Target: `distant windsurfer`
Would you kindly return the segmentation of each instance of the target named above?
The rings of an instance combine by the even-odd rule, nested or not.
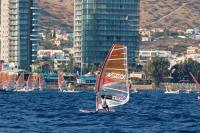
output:
[[[101,105],[104,111],[107,112],[109,111],[109,108],[107,104],[106,99],[104,95],[101,95]]]

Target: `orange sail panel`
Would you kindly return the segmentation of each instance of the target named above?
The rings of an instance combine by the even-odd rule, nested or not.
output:
[[[7,87],[8,79],[8,73],[4,72],[1,72],[2,84],[2,88],[6,89],[5,88]]]
[[[3,86],[2,85],[2,72],[0,72],[0,88],[1,90]]]
[[[97,88],[97,100],[96,102],[97,106],[96,106],[98,109],[101,100],[100,99],[101,95],[104,95],[106,98],[108,103],[107,103],[109,107],[112,107],[125,104],[129,100],[129,96],[128,77],[128,71],[127,52],[127,47],[122,45],[116,45],[118,44],[114,45],[113,45],[109,52],[103,65],[98,79]]]
[[[63,74],[60,72],[58,72],[58,88],[61,92],[64,88],[65,90],[65,85],[66,85]]]

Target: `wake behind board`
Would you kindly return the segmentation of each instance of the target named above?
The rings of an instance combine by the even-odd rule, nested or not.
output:
[[[96,113],[97,111],[96,110],[88,109],[80,109],[79,111],[83,113]]]
[[[81,91],[75,91],[67,90],[63,90],[63,92],[68,93],[79,93]]]
[[[163,93],[168,94],[179,94],[179,90],[175,91],[166,91]]]

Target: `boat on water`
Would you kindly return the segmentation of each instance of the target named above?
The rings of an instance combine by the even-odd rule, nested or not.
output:
[[[58,88],[60,92],[66,92],[75,93],[80,91],[75,91],[75,85],[73,83],[69,83],[67,87],[66,85],[67,83],[66,82],[62,73],[63,72],[59,72],[58,75]]]
[[[193,92],[193,89],[188,89],[184,92],[188,94]]]
[[[172,90],[172,86],[170,85],[166,85],[165,88],[166,89],[164,93],[167,94],[179,94],[179,90]]]
[[[127,47],[123,45],[114,44],[110,50],[102,66],[98,80],[96,86],[96,111],[97,111],[102,109],[101,104],[101,96],[103,95],[105,98],[107,102],[108,107],[110,108],[125,104],[129,101],[129,90],[128,71],[127,51]]]
[[[67,90],[63,90],[63,92],[67,92],[72,93],[80,92],[81,91],[76,91],[75,88],[75,84],[73,83],[68,83]]]
[[[168,91],[167,90],[163,93],[168,94],[179,94],[179,90],[173,91],[172,90]]]

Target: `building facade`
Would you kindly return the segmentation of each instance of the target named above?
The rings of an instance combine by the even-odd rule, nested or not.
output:
[[[143,65],[150,60],[155,57],[162,57],[168,59],[169,61],[172,56],[171,51],[157,50],[140,50],[139,53],[139,64],[142,65]]]
[[[33,63],[37,56],[37,46],[38,46],[40,42],[39,29],[39,9],[36,0],[5,0],[1,1],[1,26],[0,24],[1,30],[1,60],[3,60],[7,63],[14,63],[16,67],[23,69],[29,70],[30,69],[30,65]]]
[[[133,68],[136,63],[136,57],[138,49],[139,39],[138,28],[139,30],[139,6],[140,0],[75,0],[74,5],[74,48],[75,54],[74,52],[75,61],[78,65],[79,63],[81,67],[88,67],[89,64],[97,63],[102,64],[109,50],[113,44],[122,44],[128,46],[128,56],[129,68]]]

